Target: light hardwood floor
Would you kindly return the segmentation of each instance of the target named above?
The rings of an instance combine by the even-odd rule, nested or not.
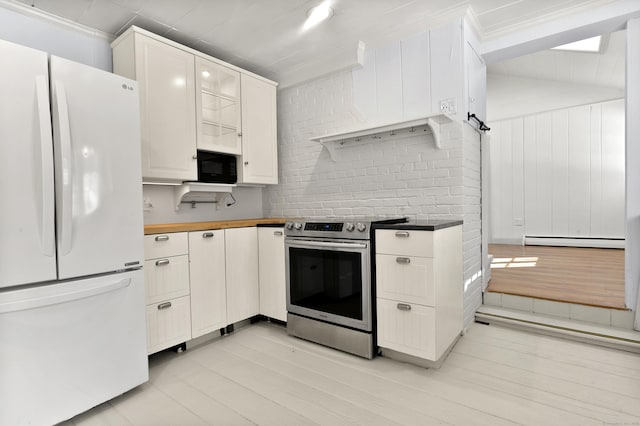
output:
[[[488,291],[543,299],[617,309],[625,309],[624,274],[624,250],[616,249],[507,245],[497,244],[489,244],[489,251],[494,257]]]
[[[594,425],[613,424],[640,425],[640,355],[490,325],[472,324],[440,369],[425,369],[379,357],[370,361],[287,336],[284,327],[260,322],[239,330],[232,334],[181,353],[163,353],[151,359],[149,382],[64,424],[79,425],[314,425],[427,425],[442,424],[465,425]]]

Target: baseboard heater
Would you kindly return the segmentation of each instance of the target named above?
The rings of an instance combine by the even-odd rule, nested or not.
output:
[[[534,245],[557,246],[579,247],[600,248],[614,248],[625,249],[625,238],[592,238],[570,237],[555,237],[533,236],[524,236],[524,245]]]

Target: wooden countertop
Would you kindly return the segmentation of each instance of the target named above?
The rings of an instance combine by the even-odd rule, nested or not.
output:
[[[184,223],[157,224],[144,226],[144,234],[146,235],[170,233],[181,232],[197,231],[215,229],[236,228],[241,227],[249,227],[261,225],[283,224],[288,220],[284,218],[258,218],[254,219],[233,220],[221,221],[196,222]]]

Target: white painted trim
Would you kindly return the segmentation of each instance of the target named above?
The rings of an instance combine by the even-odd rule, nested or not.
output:
[[[525,245],[563,246],[570,247],[604,248],[612,248],[625,249],[625,239],[605,239],[583,238],[579,238],[533,237],[525,236],[524,241]]]
[[[110,42],[114,40],[115,36],[111,34],[89,27],[36,8],[13,0],[0,0],[0,7],[19,13],[26,16],[32,17],[56,24],[74,31]]]
[[[534,313],[522,312],[504,308],[482,305],[476,313],[476,319],[485,322],[507,325],[541,333],[604,346],[640,353],[640,333],[630,330],[560,318]]]
[[[626,163],[625,167],[626,181],[626,235],[628,243],[625,252],[625,304],[635,310],[635,317],[634,328],[640,331],[640,264],[639,260],[640,256],[640,123],[637,119],[640,113],[640,19],[632,19],[627,23],[626,64],[626,116],[630,119],[626,119]]]

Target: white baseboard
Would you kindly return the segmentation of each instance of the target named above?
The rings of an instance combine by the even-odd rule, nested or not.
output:
[[[612,248],[625,249],[625,239],[576,238],[554,237],[533,237],[525,236],[524,240],[526,245],[564,246],[571,247],[607,248]]]

